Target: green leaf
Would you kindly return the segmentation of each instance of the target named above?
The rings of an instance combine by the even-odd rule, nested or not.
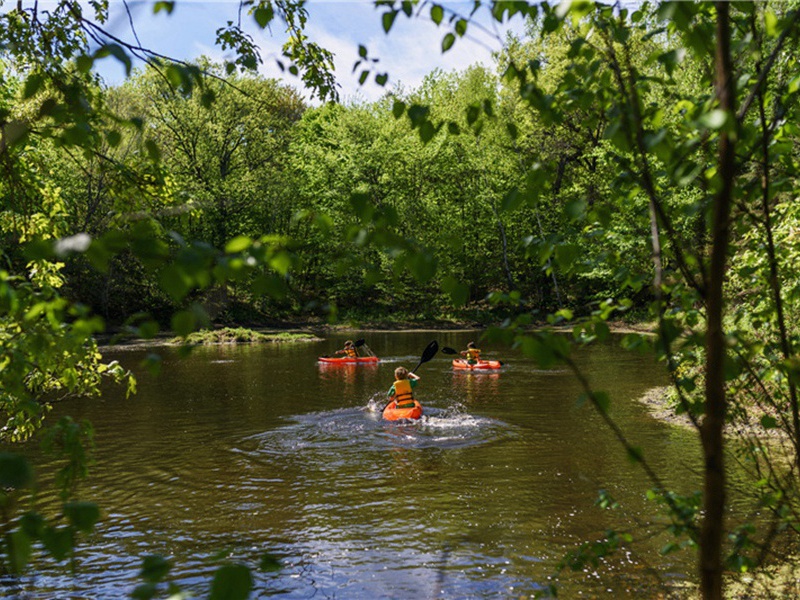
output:
[[[175,1],[167,1],[161,0],[154,3],[153,8],[153,13],[156,14],[162,11],[162,10],[167,12],[167,14],[172,14],[175,5]]]
[[[174,300],[179,301],[184,298],[191,288],[192,280],[185,271],[175,264],[168,264],[161,272],[159,278],[161,288],[171,296]]]
[[[444,15],[444,11],[441,5],[435,4],[431,6],[430,15],[431,19],[436,25],[440,25],[443,19]]]
[[[283,251],[278,251],[269,261],[269,265],[278,273],[285,276],[290,270],[292,263],[292,256],[289,252]]]
[[[398,12],[399,11],[394,10],[386,12],[382,16],[382,25],[385,33],[389,33],[392,27]]]
[[[159,555],[147,555],[143,560],[142,567],[140,571],[139,576],[147,582],[154,584],[161,582],[166,576],[171,568],[169,562],[163,557]]]
[[[21,573],[29,563],[33,549],[30,537],[23,530],[16,530],[7,537],[6,547],[6,551],[8,555],[10,570],[14,573]]]
[[[501,202],[501,210],[505,212],[509,212],[513,211],[521,206],[525,200],[525,198],[516,187],[508,191]]]
[[[376,74],[375,78],[375,82],[379,85],[384,87],[388,80],[388,74],[384,73],[380,74]]]
[[[777,420],[773,417],[769,415],[764,415],[761,419],[761,425],[766,429],[773,429],[777,427]]]
[[[96,503],[88,502],[76,502],[64,504],[64,512],[71,524],[79,530],[85,533],[90,533],[100,518],[100,510]]]
[[[451,49],[456,39],[453,33],[448,32],[444,37],[441,45],[443,53]]]
[[[450,297],[455,306],[465,306],[469,298],[469,287],[461,282],[453,276],[447,275],[442,282],[442,288]]]
[[[42,88],[44,84],[44,77],[39,73],[37,72],[32,74],[26,79],[23,93],[23,97],[27,100],[37,94]]]
[[[393,104],[392,109],[393,116],[397,119],[401,117],[404,113],[406,109],[406,106],[404,102],[397,100],[395,100]]]
[[[94,64],[94,58],[85,54],[82,54],[77,57],[76,62],[76,66],[78,71],[85,74],[90,72]]]
[[[72,550],[74,546],[74,541],[72,531],[68,528],[46,527],[42,534],[41,539],[44,546],[49,553],[58,561],[63,560]]]
[[[556,247],[555,252],[556,259],[560,267],[564,269],[569,269],[580,257],[583,253],[581,247],[576,244],[561,244]]]
[[[254,17],[258,25],[263,29],[267,27],[272,21],[274,17],[274,10],[270,2],[266,4],[261,4],[254,10]]]
[[[716,130],[722,129],[726,124],[728,120],[726,111],[719,109],[715,109],[702,115],[697,121],[699,126],[707,129]]]
[[[420,127],[420,137],[423,143],[427,143],[433,138],[436,133],[436,127],[429,121],[425,121]]]
[[[100,58],[110,55],[116,58],[120,62],[122,63],[125,69],[126,76],[130,76],[132,68],[132,61],[123,47],[117,44],[112,43],[101,46],[95,53],[95,57]]]
[[[267,554],[262,555],[259,565],[259,570],[266,572],[273,572],[278,571],[282,569],[282,564],[280,560],[276,557],[272,555],[267,553]]]
[[[21,489],[30,485],[33,479],[33,470],[27,459],[21,455],[7,452],[0,452],[0,487],[5,488]]]
[[[174,314],[171,320],[172,329],[179,336],[184,337],[196,329],[197,322],[195,314],[191,311],[187,310],[183,310]]]
[[[257,295],[267,295],[278,299],[286,297],[289,290],[287,285],[286,278],[276,274],[262,275],[255,278],[251,287],[253,293]]]
[[[212,582],[209,600],[247,600],[253,588],[253,579],[250,570],[244,565],[233,564],[221,567],[215,574]]]
[[[152,162],[156,163],[160,162],[161,156],[160,148],[155,141],[151,140],[147,140],[145,143],[145,147],[148,153],[149,158]]]
[[[151,583],[145,583],[137,586],[131,593],[132,598],[136,600],[150,600],[156,596],[158,592],[157,586]]]
[[[119,131],[115,130],[111,130],[106,133],[106,139],[110,147],[118,147],[122,140],[122,136]]]
[[[237,236],[228,242],[225,247],[225,252],[228,254],[236,254],[241,252],[251,247],[253,243],[253,241],[250,237],[246,236]]]

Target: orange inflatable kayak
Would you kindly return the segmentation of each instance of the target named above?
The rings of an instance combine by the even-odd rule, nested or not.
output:
[[[361,357],[333,357],[323,356],[318,358],[319,362],[330,364],[348,364],[377,363],[379,362],[379,358],[375,356]]]
[[[422,416],[423,410],[422,406],[417,400],[413,400],[413,406],[404,407],[411,402],[401,402],[402,408],[398,408],[396,400],[392,400],[383,411],[383,418],[387,420],[418,419]]]
[[[466,360],[454,359],[452,363],[453,368],[458,369],[474,370],[499,369],[502,367],[502,362],[493,360],[480,360],[474,364],[469,364]]]

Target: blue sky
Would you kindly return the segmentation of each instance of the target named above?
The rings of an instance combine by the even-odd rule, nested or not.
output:
[[[444,21],[438,29],[428,18],[412,19],[399,15],[390,34],[386,36],[381,25],[381,13],[369,0],[310,0],[307,5],[310,16],[306,29],[308,37],[335,54],[336,76],[341,86],[341,98],[375,100],[394,85],[400,84],[406,88],[416,87],[433,68],[461,70],[476,62],[491,65],[491,52],[498,50],[507,30],[523,31],[521,19],[504,25],[484,21],[486,29],[471,27],[466,37],[461,39],[446,53],[441,53],[441,39],[449,30]],[[220,60],[226,55],[214,45],[216,29],[230,20],[238,21],[239,2],[231,0],[210,2],[194,0],[178,0],[173,14],[152,15],[152,2],[127,2],[142,46],[175,58],[190,60],[204,54]],[[264,61],[261,70],[265,76],[280,78],[300,89],[299,80],[289,75],[283,76],[275,63],[284,40],[283,25],[277,23],[270,29],[262,31],[254,24],[246,29],[261,48]],[[366,46],[371,56],[381,60],[376,70],[390,74],[388,82],[383,89],[370,79],[362,88],[357,81],[358,73],[352,74],[353,63],[358,59],[358,44]],[[114,35],[130,42],[136,42],[128,16],[121,0],[111,0],[111,18],[105,27]],[[99,71],[109,83],[119,83],[124,77],[122,67],[107,58]],[[447,2],[446,6],[466,15],[474,4],[470,1]],[[242,15],[243,24],[252,24],[252,17]]]

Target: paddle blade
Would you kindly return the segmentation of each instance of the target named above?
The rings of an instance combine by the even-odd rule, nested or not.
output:
[[[365,344],[365,339],[362,338],[355,341],[353,344],[354,347],[359,347]]]
[[[421,359],[421,364],[430,360],[435,356],[438,351],[439,347],[438,348],[438,343],[435,339],[427,346],[423,352]]]
[[[442,353],[450,355],[458,355],[459,353],[458,351],[452,348],[446,346],[441,348]]]
[[[415,372],[423,363],[427,362],[433,358],[438,351],[438,343],[435,339],[426,347],[422,354],[420,361],[417,365],[411,372]]]

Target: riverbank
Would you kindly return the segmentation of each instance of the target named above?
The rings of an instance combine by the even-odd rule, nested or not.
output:
[[[169,331],[161,332],[150,338],[134,337],[124,331],[111,332],[98,338],[98,343],[103,347],[128,347],[194,345],[214,345],[221,344],[320,341],[332,334],[340,334],[396,331],[413,332],[433,331],[462,332],[484,332],[493,327],[502,328],[502,323],[491,324],[465,321],[424,320],[420,321],[374,321],[359,323],[330,323],[317,320],[278,321],[268,326],[217,326],[190,334],[186,340]],[[652,325],[648,323],[638,323],[609,322],[611,333],[622,335],[630,333],[652,334]],[[544,322],[529,326],[528,330],[547,329],[570,334],[575,324],[548,325]]]

